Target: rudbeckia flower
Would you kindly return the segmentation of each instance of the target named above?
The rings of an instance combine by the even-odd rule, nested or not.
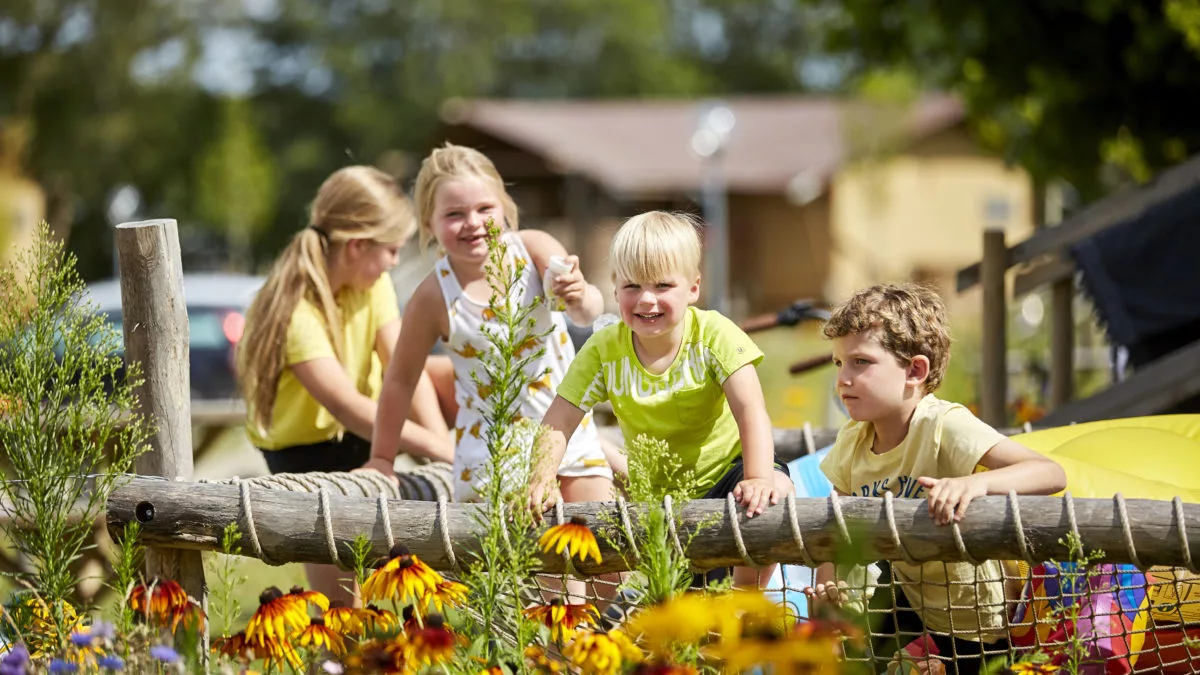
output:
[[[327,597],[321,592],[314,590],[305,590],[301,587],[297,585],[292,587],[289,593],[290,596],[297,596],[316,607],[323,613],[329,608],[330,603]]]
[[[833,649],[834,643],[827,640],[814,641],[795,639],[759,639],[755,638],[733,643],[723,642],[702,650],[706,656],[723,661],[725,672],[745,672],[759,665],[770,665],[770,672],[782,675],[801,673],[808,675],[836,675],[840,672],[841,660],[838,651]]]
[[[322,618],[311,618],[309,626],[301,631],[294,639],[296,645],[300,647],[307,647],[318,650],[325,649],[337,656],[344,654],[346,650],[343,638],[327,626]]]
[[[375,673],[397,675],[405,674],[412,671],[407,666],[407,646],[403,640],[372,640],[362,644],[356,652],[349,655],[343,660],[348,672],[357,673]]]
[[[433,665],[449,660],[453,655],[455,646],[458,640],[453,631],[446,627],[442,616],[438,614],[432,614],[426,618],[425,626],[410,636],[409,641],[410,652],[414,661],[423,664]]]
[[[523,613],[525,617],[550,629],[551,638],[558,641],[564,640],[580,625],[586,623],[595,624],[599,619],[599,615],[595,607],[591,603],[579,604],[564,604],[561,598],[554,598],[549,605],[538,605],[524,609]]]
[[[325,624],[332,630],[344,636],[355,637],[363,635],[365,629],[360,609],[345,606],[342,602],[330,603],[329,607],[323,614]]]
[[[458,582],[443,579],[433,591],[427,593],[418,605],[422,607],[428,607],[431,603],[438,613],[444,612],[444,607],[461,607],[465,605],[468,591],[468,587]]]
[[[277,587],[271,586],[259,596],[260,605],[248,622],[245,631],[247,641],[254,645],[267,646],[269,642],[285,642],[292,633],[308,626],[309,622],[307,603],[301,595],[283,594]]]
[[[590,555],[598,565],[602,560],[597,541],[594,534],[587,525],[587,519],[581,516],[573,516],[569,522],[550,528],[540,536],[538,543],[544,553],[548,553],[553,549],[556,554],[560,553],[566,548],[570,554],[583,561]]]
[[[152,620],[161,625],[177,624],[179,620],[178,616],[181,610],[186,610],[190,603],[188,595],[179,583],[172,580],[164,580],[147,586],[143,584],[134,587],[129,598],[129,607],[148,621]]]
[[[398,617],[392,612],[388,610],[379,608],[372,604],[359,611],[360,615],[368,632],[381,632],[386,633],[391,631],[400,625]]]
[[[584,675],[614,675],[621,669],[622,659],[620,648],[607,633],[582,630],[576,632],[575,637],[563,650],[564,656]]]
[[[608,636],[617,646],[622,656],[622,659],[627,663],[640,663],[644,658],[645,654],[623,630],[619,629],[612,629],[607,632]]]
[[[409,552],[405,546],[397,544],[392,550],[390,559],[381,567],[373,571],[361,588],[363,601],[382,600],[392,600],[402,604],[418,601],[428,593],[434,591],[443,580],[441,576]]]
[[[550,658],[545,651],[540,645],[529,645],[524,651],[524,656],[528,667],[532,670],[543,675],[556,675],[564,671],[563,663],[555,659]]]
[[[212,652],[240,661],[249,661],[266,657],[266,651],[249,644],[246,639],[245,632],[241,631],[231,636],[224,636],[213,641],[211,648]]]
[[[695,644],[706,637],[719,624],[710,603],[701,593],[684,593],[664,603],[637,611],[624,626],[629,635],[638,637],[654,655],[665,658],[670,656],[672,643]]]

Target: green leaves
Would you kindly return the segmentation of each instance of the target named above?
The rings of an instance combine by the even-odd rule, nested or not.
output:
[[[18,254],[16,267],[0,271],[0,398],[7,402],[0,418],[0,443],[8,460],[0,490],[12,518],[2,527],[15,548],[32,563],[28,581],[51,607],[70,600],[77,580],[72,565],[89,544],[94,524],[112,490],[127,476],[137,455],[144,451],[151,425],[135,412],[134,388],[140,379],[140,367],[130,363],[121,378],[120,340],[81,298],[84,287],[75,269],[75,261],[43,224],[30,250]]]

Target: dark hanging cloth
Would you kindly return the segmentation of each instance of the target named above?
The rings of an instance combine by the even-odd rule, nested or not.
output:
[[[1070,252],[1082,276],[1084,290],[1091,298],[1111,341],[1128,349],[1130,362],[1137,369],[1200,339],[1200,188],[1194,188],[1073,246]],[[1200,398],[1196,398],[1165,412],[1200,412]]]

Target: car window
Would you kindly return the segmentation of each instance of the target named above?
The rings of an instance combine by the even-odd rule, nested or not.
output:
[[[225,333],[224,320],[231,310],[203,308],[189,308],[189,345],[191,349],[218,349],[226,347],[229,343]],[[117,332],[123,332],[123,322],[120,312],[110,312],[108,318]]]

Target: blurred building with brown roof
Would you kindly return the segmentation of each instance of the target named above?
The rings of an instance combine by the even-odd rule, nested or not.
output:
[[[804,296],[837,302],[857,287],[878,281],[916,278],[938,283],[950,295],[953,272],[981,256],[981,234],[986,225],[1004,227],[1013,241],[1032,232],[1031,191],[1028,176],[982,151],[967,129],[962,106],[950,96],[930,96],[905,106],[872,105],[836,99],[793,96],[725,99],[737,122],[720,160],[728,198],[730,293],[734,318],[777,310]],[[700,213],[703,163],[690,149],[701,101],[652,99],[588,101],[476,100],[448,101],[442,112],[443,124],[432,140],[476,147],[494,160],[522,212],[521,226],[548,230],[582,258],[585,274],[611,298],[607,251],[610,237],[625,217],[656,207]]]

